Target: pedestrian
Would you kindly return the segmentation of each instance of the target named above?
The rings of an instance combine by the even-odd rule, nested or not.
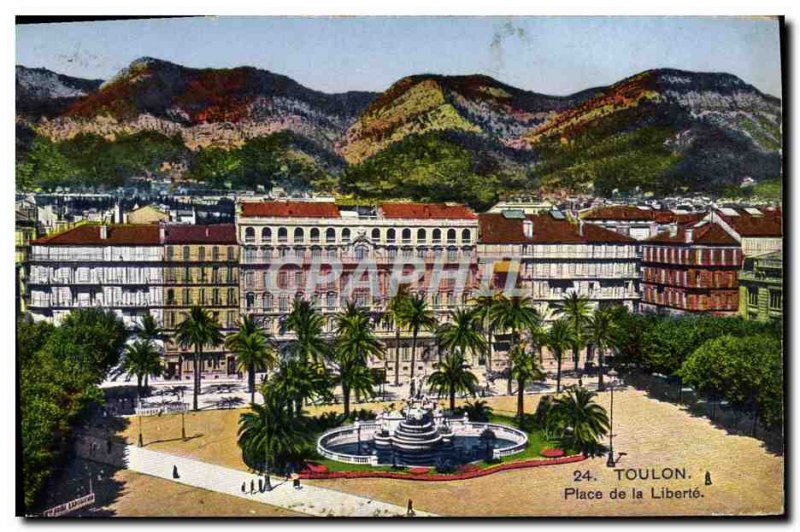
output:
[[[252,495],[255,491],[254,482],[255,481],[251,480],[250,485],[250,492]]]
[[[172,472],[173,479],[177,479],[180,478],[180,477],[178,473],[177,465],[173,465],[173,474]]]
[[[243,481],[241,488],[241,490],[243,494],[246,493],[246,481]]]
[[[414,510],[413,509],[413,503],[412,499],[408,498],[407,511],[407,516],[414,516],[415,514]]]
[[[294,473],[295,474],[292,474],[293,485],[294,489],[298,489],[297,490],[301,489],[300,480],[300,478],[298,474]]]
[[[263,493],[263,482],[261,478],[259,478],[258,481],[258,487],[259,493]]]

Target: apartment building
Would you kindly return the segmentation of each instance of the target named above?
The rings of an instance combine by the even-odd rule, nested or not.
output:
[[[34,320],[46,319],[57,323],[73,309],[96,307],[113,310],[129,328],[135,326],[145,314],[150,313],[162,323],[163,291],[163,253],[158,226],[112,225],[82,225],[72,229],[37,239],[31,243],[29,288],[30,292],[29,310]]]
[[[295,297],[309,299],[326,318],[326,332],[333,332],[335,313],[351,300],[373,312],[378,333],[386,343],[388,372],[395,372],[395,355],[399,349],[400,373],[409,372],[411,338],[405,331],[397,344],[394,332],[381,318],[391,295],[402,285],[407,292],[424,294],[439,319],[444,320],[448,312],[466,301],[468,292],[476,285],[478,220],[474,213],[463,205],[407,203],[383,203],[375,207],[340,207],[330,201],[245,201],[237,205],[237,236],[242,249],[240,256],[240,312],[255,316],[266,330],[280,341],[291,338],[281,323]],[[424,330],[418,341],[418,352],[431,349],[432,335]],[[425,371],[427,354],[420,357],[418,371]]]
[[[620,304],[634,311],[638,306],[638,262],[635,241],[629,237],[590,224],[568,220],[558,211],[537,215],[526,215],[518,211],[505,211],[501,213],[480,214],[480,237],[478,251],[481,261],[481,277],[491,280],[491,286],[496,289],[518,288],[520,295],[532,298],[545,312],[571,292],[575,292],[587,298],[596,306]]]
[[[745,259],[742,269],[739,273],[739,312],[743,318],[764,321],[783,319],[783,262],[782,251],[776,251]]]
[[[674,313],[705,312],[721,315],[732,315],[738,311],[738,271],[742,262],[742,251],[738,241],[718,224],[705,220],[692,226],[684,227],[673,226],[666,231],[642,243],[642,310]]]
[[[39,228],[36,204],[26,199],[16,203],[15,214],[15,275],[16,279],[15,286],[16,312],[19,316],[26,311],[29,301],[28,283],[29,271],[29,257],[31,249],[31,243],[39,235]]]
[[[166,374],[170,377],[190,379],[193,373],[192,348],[178,345],[174,339],[174,333],[180,323],[184,321],[192,306],[199,305],[210,312],[222,326],[223,335],[233,331],[237,328],[239,313],[239,248],[236,238],[236,227],[232,224],[204,225],[169,224],[161,227],[161,235],[164,246],[164,277],[163,290],[164,312],[164,328],[169,332],[165,347]],[[223,345],[204,347],[205,360],[203,370],[206,375],[222,376],[237,373],[235,357],[225,349]]]
[[[783,225],[782,210],[778,208],[767,208],[738,207],[734,208],[722,208],[713,210],[704,219],[719,225],[739,243],[744,257],[751,257],[782,250],[783,242]]]

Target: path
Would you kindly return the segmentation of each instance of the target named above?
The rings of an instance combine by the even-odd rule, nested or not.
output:
[[[273,490],[263,493],[242,493],[241,487],[244,482],[249,491],[251,481],[255,480],[256,488],[258,482],[257,477],[251,473],[215,465],[191,459],[128,445],[125,452],[128,470],[216,492],[264,503],[315,516],[323,517],[328,515],[355,517],[402,516],[406,515],[406,508],[360,496],[320,487],[303,484],[299,491],[282,479],[272,478]],[[173,480],[173,466],[177,466],[179,478]],[[431,517],[435,514],[416,512],[417,516]]]

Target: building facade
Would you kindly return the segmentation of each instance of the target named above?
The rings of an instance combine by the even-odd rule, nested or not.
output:
[[[15,280],[16,313],[20,315],[26,311],[29,301],[28,282],[30,265],[29,260],[31,244],[37,237],[39,233],[39,228],[36,203],[26,200],[17,202],[15,210]]]
[[[439,320],[445,320],[449,311],[464,303],[470,290],[476,285],[478,219],[473,212],[462,205],[406,203],[384,203],[372,208],[341,208],[331,201],[271,201],[267,202],[242,202],[237,207],[237,236],[241,245],[240,264],[240,313],[255,316],[265,330],[280,342],[292,338],[282,324],[294,298],[303,298],[312,302],[325,318],[325,333],[333,333],[335,316],[351,300],[373,312],[377,332],[386,344],[386,369],[389,374],[410,372],[411,338],[404,330],[397,343],[395,331],[381,318],[391,297],[400,287],[412,294],[423,294]],[[427,371],[429,354],[431,348],[432,334],[423,330],[418,339],[418,371]],[[396,355],[400,364],[395,367]]]
[[[782,250],[783,240],[783,225],[782,210],[778,208],[722,208],[713,210],[704,219],[719,225],[739,243],[744,257],[751,257]]]
[[[739,273],[739,312],[744,319],[764,321],[783,319],[783,263],[781,251],[777,251],[745,259],[743,269]]]
[[[30,312],[35,320],[46,319],[58,323],[73,309],[96,307],[112,310],[129,328],[137,325],[145,314],[150,313],[162,324],[163,292],[163,253],[158,226],[110,225],[82,225],[73,229],[40,238],[32,242],[30,261]]]
[[[642,243],[642,310],[678,313],[704,312],[722,315],[732,315],[738,311],[738,271],[742,262],[742,253],[738,242],[719,225],[705,221],[690,227],[674,227]]]
[[[164,246],[164,283],[163,287],[164,317],[163,326],[169,334],[164,347],[167,377],[191,379],[193,370],[193,348],[178,345],[174,339],[174,333],[179,325],[184,321],[192,306],[198,305],[209,311],[222,327],[223,335],[232,332],[238,327],[239,309],[239,247],[236,240],[236,227],[232,224],[204,225],[175,225],[162,225],[162,239]],[[235,358],[223,345],[204,347],[204,365],[202,369],[205,374],[219,376],[237,373]]]

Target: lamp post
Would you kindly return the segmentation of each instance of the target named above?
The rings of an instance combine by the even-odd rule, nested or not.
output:
[[[613,443],[613,420],[614,390],[616,383],[617,372],[613,369],[608,374],[609,379],[610,397],[610,420],[609,443],[609,450],[607,462],[607,467],[611,468],[615,467]]]
[[[138,418],[139,424],[138,422],[139,427],[138,436],[138,447],[143,447],[142,423],[142,408],[141,399],[138,400],[139,405],[138,410]]]
[[[185,405],[183,399],[184,392],[182,389],[178,392],[180,393],[181,413],[181,435],[182,441],[186,441],[187,439],[185,427]]]
[[[361,450],[361,425],[360,421],[356,420],[354,423],[357,433],[357,454],[359,454],[360,456]]]

